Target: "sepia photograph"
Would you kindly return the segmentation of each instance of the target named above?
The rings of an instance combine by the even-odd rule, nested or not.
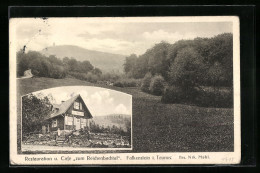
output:
[[[10,98],[10,163],[15,165],[32,164],[213,164],[239,163],[241,154],[240,119],[240,88],[239,19],[234,16],[202,17],[88,17],[66,18],[10,18]],[[64,160],[64,157],[71,157],[71,159]]]
[[[131,149],[131,105],[131,96],[123,93],[101,88],[80,86],[81,87],[61,87],[44,90],[26,95],[22,97],[22,151],[27,152],[33,151],[37,154],[37,151],[71,151],[75,150],[80,151],[87,149],[87,148],[92,149],[127,148]]]

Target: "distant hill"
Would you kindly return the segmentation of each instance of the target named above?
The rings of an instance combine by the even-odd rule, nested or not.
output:
[[[122,129],[126,131],[126,126],[131,124],[131,117],[130,115],[120,114],[111,114],[113,115],[99,116],[93,116],[93,119],[90,121],[93,121],[100,126],[104,126],[105,127],[109,126],[112,127],[113,125],[119,128],[121,127]]]
[[[103,71],[105,72],[109,72],[114,70],[116,72],[123,72],[123,66],[125,58],[125,55],[115,54],[103,52],[98,51],[90,50],[76,46],[70,45],[59,45],[61,46],[56,46],[48,47],[42,50],[41,53],[48,56],[50,55],[54,55],[57,57],[62,59],[62,58],[66,57],[70,58],[72,57],[79,61],[89,60],[88,61],[94,66],[99,68]]]

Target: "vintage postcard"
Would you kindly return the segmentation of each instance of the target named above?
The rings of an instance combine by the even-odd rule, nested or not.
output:
[[[57,18],[10,18],[9,22],[10,68],[10,116],[10,165],[125,165],[224,164],[239,164],[241,159],[240,93],[240,61],[239,18],[235,16],[211,16],[195,17],[101,17]]]

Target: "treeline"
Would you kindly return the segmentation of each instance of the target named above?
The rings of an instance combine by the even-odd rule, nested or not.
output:
[[[127,126],[126,130],[125,130],[120,127],[114,126],[116,125],[110,126],[105,126],[97,124],[93,121],[90,121],[90,131],[94,133],[105,133],[118,134],[124,136],[131,136],[131,125]]]
[[[94,78],[101,75],[102,73],[103,72],[99,69],[94,67],[93,66],[89,61],[85,61],[81,62],[74,59],[75,58],[70,58],[66,57],[62,59],[62,60],[53,55],[48,56],[48,57],[38,52],[34,51],[30,51],[27,53],[22,52],[24,51],[20,51],[18,52],[17,53],[17,76],[23,76],[25,71],[29,69],[31,69],[32,74],[35,76],[42,77],[59,78],[63,78],[67,76],[68,75],[74,76],[74,77],[87,79]]]
[[[162,95],[162,101],[166,103],[184,103],[188,102],[205,106],[229,107],[233,105],[232,99],[233,71],[233,35],[230,33],[224,33],[211,38],[197,38],[193,40],[181,40],[173,44],[162,42],[147,50],[143,55],[137,56],[133,54],[127,57],[124,66],[124,71],[129,78],[142,79],[141,90],[157,95]]]

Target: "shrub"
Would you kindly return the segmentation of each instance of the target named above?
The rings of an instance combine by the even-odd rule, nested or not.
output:
[[[185,98],[184,95],[183,89],[179,87],[173,86],[171,86],[166,88],[162,97],[161,100],[164,103],[179,103],[183,102],[184,98]]]
[[[50,68],[49,73],[49,77],[59,79],[64,78],[66,75],[65,68],[64,70],[63,66],[57,65],[52,65],[52,68]]]
[[[116,81],[114,84],[114,86],[119,87],[124,87],[124,86],[121,81]]]
[[[87,81],[94,83],[96,83],[99,78],[97,75],[91,73],[87,73],[86,78]]]
[[[69,72],[69,75],[77,79],[83,80],[87,80],[86,74],[85,73],[73,72]]]
[[[151,80],[151,82],[149,88],[150,93],[154,94],[155,95],[162,95],[162,94],[164,90],[164,80],[162,76],[158,75],[156,76],[154,76]]]
[[[136,87],[140,85],[140,80],[131,78],[122,79],[122,78],[118,80],[114,83],[114,86],[121,87]]]
[[[118,74],[114,73],[110,72],[112,73],[107,73],[101,74],[100,80],[104,81],[108,81],[112,82],[117,81],[120,77]]]
[[[86,73],[74,72],[70,72],[69,75],[73,77],[78,79],[87,81],[92,83],[96,83],[99,78],[98,76],[91,73],[87,73],[86,75]]]
[[[195,100],[197,96],[197,91],[195,89],[191,88],[187,88],[185,89],[181,87],[177,86],[171,86],[166,88],[162,96],[161,101],[164,103],[186,103],[190,104],[194,103]]]
[[[186,90],[180,87],[176,86],[172,86],[167,88],[166,89],[162,97],[161,101],[164,103],[182,103],[193,104],[202,107],[212,107],[225,108],[223,107],[229,108],[233,107],[233,92],[232,88],[220,88],[206,87],[208,88],[202,87],[202,89],[197,88],[191,89]]]
[[[207,88],[198,90],[198,95],[196,99],[196,105],[204,107],[220,107],[225,108],[223,107],[229,108],[233,107],[233,92],[232,88],[215,88],[209,87]]]
[[[152,74],[151,73],[147,73],[143,79],[142,82],[141,86],[141,90],[145,92],[149,92],[150,82],[151,84]]]

